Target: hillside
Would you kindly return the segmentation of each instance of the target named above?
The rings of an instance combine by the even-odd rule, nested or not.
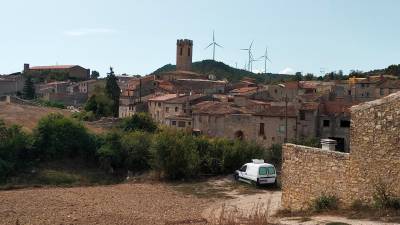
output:
[[[8,125],[16,124],[21,126],[24,130],[29,132],[33,130],[37,125],[38,121],[43,117],[51,113],[60,113],[66,116],[70,116],[71,112],[67,110],[64,110],[56,108],[42,107],[36,106],[26,105],[11,103],[11,104],[4,102],[0,102],[0,119],[4,121]],[[99,133],[103,131],[102,127],[98,127],[93,125],[85,124],[85,126],[95,133]]]
[[[273,74],[269,73],[265,74],[258,74],[248,71],[241,69],[237,69],[223,63],[224,62],[219,62],[211,60],[205,60],[201,61],[192,63],[192,70],[195,72],[208,75],[212,74],[216,75],[219,80],[227,79],[228,81],[235,82],[240,80],[245,77],[253,78],[260,83],[264,83],[292,79],[293,77],[292,75],[280,74]],[[162,73],[163,72],[174,71],[177,67],[174,65],[168,64],[154,71],[154,74]]]

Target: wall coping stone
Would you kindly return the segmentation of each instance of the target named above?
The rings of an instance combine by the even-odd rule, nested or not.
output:
[[[304,151],[305,152],[310,151],[317,154],[322,154],[320,153],[327,155],[335,155],[339,156],[348,157],[350,156],[350,153],[339,152],[337,151],[325,150],[321,148],[312,147],[300,145],[293,144],[289,143],[285,143],[283,147],[283,149],[286,149],[286,147],[293,147],[298,150]]]

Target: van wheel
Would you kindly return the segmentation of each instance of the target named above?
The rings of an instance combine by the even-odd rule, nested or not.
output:
[[[239,176],[236,172],[234,175],[234,180],[239,180]]]

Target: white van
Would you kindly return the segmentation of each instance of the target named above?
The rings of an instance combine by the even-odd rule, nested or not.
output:
[[[264,160],[254,159],[253,159],[251,163],[247,163],[242,166],[239,170],[236,170],[234,176],[236,180],[238,180],[252,184],[260,185],[267,184],[276,184],[276,178],[277,176],[275,167],[271,164],[265,163]]]

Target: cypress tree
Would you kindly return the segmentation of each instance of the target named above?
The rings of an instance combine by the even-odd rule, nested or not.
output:
[[[121,91],[118,85],[116,76],[115,75],[112,67],[110,67],[110,71],[111,72],[107,73],[106,84],[106,88],[105,86],[107,96],[113,101],[112,108],[113,115],[114,117],[118,117],[119,105],[119,100]]]
[[[28,76],[25,81],[25,82],[22,95],[24,99],[28,99],[30,100],[35,98],[35,91],[34,84],[31,77],[29,76]]]

